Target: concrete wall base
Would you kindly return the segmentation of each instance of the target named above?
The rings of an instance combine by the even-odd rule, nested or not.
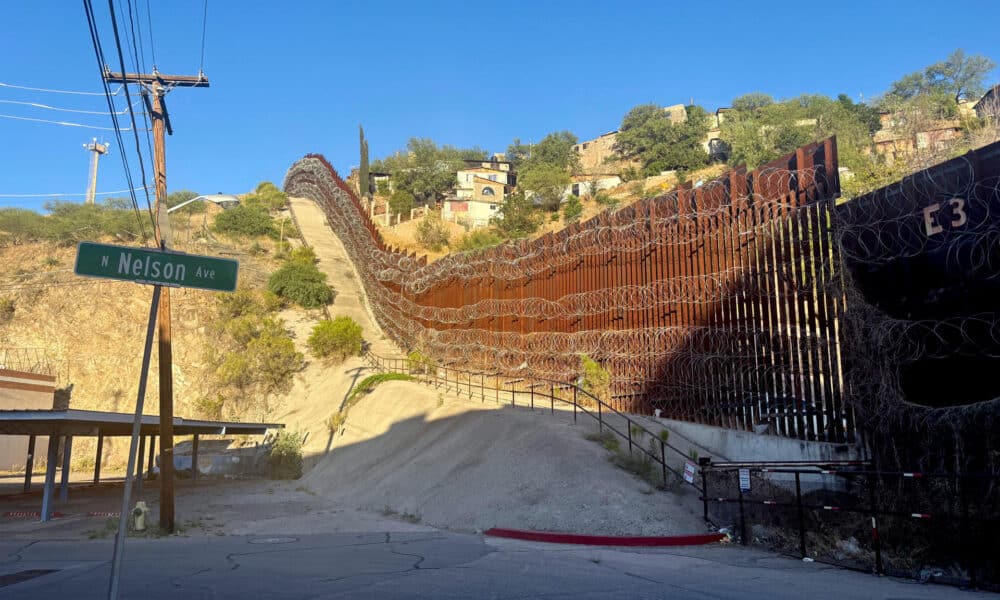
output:
[[[678,436],[704,448],[715,461],[800,461],[804,460],[829,461],[860,460],[864,458],[863,449],[856,445],[796,440],[772,435],[762,435],[699,424],[662,418],[651,419]]]

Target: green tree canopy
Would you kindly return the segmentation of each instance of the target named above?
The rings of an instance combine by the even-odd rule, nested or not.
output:
[[[542,208],[550,211],[557,210],[566,187],[572,181],[568,171],[564,168],[554,164],[539,164],[523,171],[519,178],[519,187],[524,190],[533,192],[539,197]]]
[[[732,99],[731,106],[732,110],[745,112],[759,109],[774,104],[774,98],[770,95],[759,92],[752,92]]]
[[[693,105],[687,107],[687,121],[674,124],[667,113],[655,103],[635,106],[624,117],[616,139],[615,149],[623,158],[640,161],[642,168],[642,174],[654,175],[666,170],[687,170],[706,165],[709,157],[702,144],[709,127],[707,112],[703,108]]]
[[[559,131],[548,134],[540,142],[530,147],[530,155],[523,161],[522,170],[527,171],[543,166],[560,168],[569,171],[576,171],[579,167],[579,159],[573,147],[579,141],[574,134],[568,131]]]
[[[895,112],[919,113],[928,118],[952,118],[958,115],[958,101],[964,97],[974,100],[983,93],[985,77],[996,65],[990,58],[980,55],[966,55],[962,49],[957,49],[946,59],[928,66],[924,70],[911,73],[892,83],[889,89],[880,102],[882,108]]]
[[[822,95],[804,95],[792,99],[744,110],[731,110],[721,125],[721,136],[730,148],[729,163],[734,165],[745,164],[752,169],[801,146],[834,135],[838,137],[838,147],[841,163],[848,167],[858,164],[871,143],[870,130],[877,127],[877,112],[863,104],[855,104],[845,96],[837,100]]]
[[[463,159],[485,159],[489,153],[479,148],[462,149],[447,145],[439,146],[431,139],[423,138],[410,138],[405,151],[401,151],[383,159],[374,161],[371,165],[371,171],[391,173],[393,189],[409,192],[418,204],[426,204],[442,198],[456,184],[455,173],[464,167]]]
[[[493,220],[494,227],[503,235],[508,238],[520,238],[533,234],[538,228],[541,221],[532,203],[525,196],[523,192],[519,191],[507,196],[500,208],[500,215]]]

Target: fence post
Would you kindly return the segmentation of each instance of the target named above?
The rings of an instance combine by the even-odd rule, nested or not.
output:
[[[703,518],[706,523],[709,522],[708,509],[707,475],[705,467],[703,465],[700,470],[702,481],[702,490],[703,512]]]
[[[979,545],[975,543],[970,544],[969,533],[970,529],[969,508],[968,496],[962,474],[957,474],[956,479],[961,508],[960,543],[964,553],[967,564],[966,565],[969,575],[969,582],[972,589],[977,588],[976,558],[979,553]]]
[[[599,432],[602,433],[603,431],[603,420],[602,407],[602,403],[598,398],[597,403],[598,407],[599,423]]]
[[[554,399],[555,401],[554,392],[554,384],[550,383],[550,414],[554,414]]]
[[[577,388],[574,384],[573,389],[573,413],[574,425],[577,421]]]
[[[626,421],[628,432],[629,453],[632,454],[633,450],[632,431],[632,424],[630,420],[626,418]]]
[[[499,387],[500,389],[499,372],[495,380],[495,401],[498,406],[499,404]]]
[[[662,481],[665,489],[667,485],[667,468],[665,462],[665,443],[661,438],[660,442],[661,452]]]
[[[533,410],[534,408],[534,386],[533,384],[529,384],[530,396],[530,409]]]
[[[741,545],[747,545],[748,541],[747,540],[746,526],[744,506],[744,496],[742,488],[740,487],[738,501],[740,521],[741,537]]]
[[[480,391],[482,403],[485,403],[485,373],[481,373]]]
[[[512,383],[511,387],[512,401],[511,406],[513,407],[515,406],[515,402],[516,392],[515,387]]]
[[[806,541],[805,534],[804,511],[802,502],[801,487],[801,475],[798,471],[795,475],[797,512],[799,528],[800,554],[802,558],[806,558]]]
[[[881,553],[881,543],[878,528],[878,513],[877,496],[875,488],[877,480],[873,473],[869,473],[868,477],[869,497],[871,514],[871,518],[873,545],[875,556],[875,575],[882,575],[884,572],[883,563]]]

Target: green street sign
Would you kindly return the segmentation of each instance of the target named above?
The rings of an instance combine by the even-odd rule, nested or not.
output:
[[[237,288],[238,261],[234,260],[151,249],[81,242],[78,249],[74,272],[81,276],[130,281],[138,283],[231,292]]]

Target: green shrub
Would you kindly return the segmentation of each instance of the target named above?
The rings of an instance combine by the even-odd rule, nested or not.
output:
[[[585,439],[599,443],[602,447],[611,452],[617,452],[619,448],[619,441],[615,435],[615,434],[607,430],[605,430],[599,433],[591,433],[584,436]]]
[[[267,211],[274,211],[283,208],[287,203],[287,195],[271,182],[265,181],[259,184],[253,193],[246,196],[240,201],[242,205],[255,208],[261,208]]]
[[[429,373],[433,371],[434,367],[434,362],[432,358],[424,354],[418,350],[413,350],[407,355],[408,363],[408,368],[412,371],[419,373]]]
[[[330,303],[333,299],[333,291],[326,282],[326,275],[318,270],[315,265],[298,262],[287,262],[270,276],[267,286],[268,291],[293,301],[306,308],[318,308]]]
[[[370,392],[379,384],[388,381],[414,381],[413,377],[409,375],[400,373],[388,372],[375,374],[367,377],[357,384],[344,402],[344,411],[349,408],[359,400],[361,396]]]
[[[293,374],[303,368],[304,356],[295,349],[295,345],[282,321],[268,318],[263,320],[259,335],[247,344],[246,352],[255,376],[260,393],[264,395],[286,391],[290,388]]]
[[[247,204],[242,204],[217,215],[213,227],[216,232],[227,235],[252,237],[259,236],[277,235],[273,221],[266,208]]]
[[[16,307],[16,303],[14,299],[10,297],[0,297],[0,324],[8,322],[13,318]]]
[[[465,234],[459,239],[454,247],[456,251],[464,252],[484,249],[498,245],[504,242],[504,238],[495,231],[491,229],[477,229]]]
[[[338,412],[331,414],[327,419],[325,423],[328,430],[331,434],[336,434],[346,422],[347,414],[345,411],[338,411]]]
[[[597,398],[606,402],[610,392],[610,373],[598,363],[584,354],[580,354],[583,383],[583,388],[588,392]]]
[[[416,228],[416,240],[424,247],[434,251],[440,251],[442,247],[448,244],[450,238],[447,226],[436,212],[430,212],[419,223]]]
[[[293,263],[297,263],[311,265],[315,265],[318,261],[317,255],[312,247],[308,246],[301,246],[291,251],[286,261]]]
[[[268,476],[273,479],[297,479],[301,477],[303,464],[302,457],[302,444],[301,437],[297,431],[280,430],[272,443],[268,459]]]
[[[254,291],[246,288],[239,288],[235,292],[229,293],[220,293],[216,296],[218,303],[218,315],[222,321],[248,315],[259,315],[264,312],[264,308],[258,299]]]
[[[114,237],[126,242],[140,238],[140,222],[147,235],[151,234],[152,228],[148,213],[142,211],[137,219],[135,212],[106,205],[96,205],[54,202],[45,205],[48,215],[42,215],[32,211],[18,208],[0,209],[0,242],[11,244],[20,244],[32,241],[48,240],[63,246],[71,245],[81,241],[99,239],[103,237]]]
[[[315,325],[307,342],[310,349],[315,356],[321,358],[331,357],[342,360],[349,356],[360,354],[362,345],[362,328],[356,321],[346,316],[339,316],[331,320],[324,320]]]
[[[396,190],[390,197],[388,201],[389,209],[392,214],[401,214],[409,217],[410,213],[414,206],[414,196],[405,190]]]
[[[582,215],[583,207],[579,197],[575,195],[571,195],[563,205],[562,210],[564,220],[568,223],[575,221]]]
[[[194,408],[198,416],[206,419],[215,420],[220,420],[222,417],[222,412],[225,402],[225,398],[218,394],[213,397],[205,396],[198,399],[194,402]]]

